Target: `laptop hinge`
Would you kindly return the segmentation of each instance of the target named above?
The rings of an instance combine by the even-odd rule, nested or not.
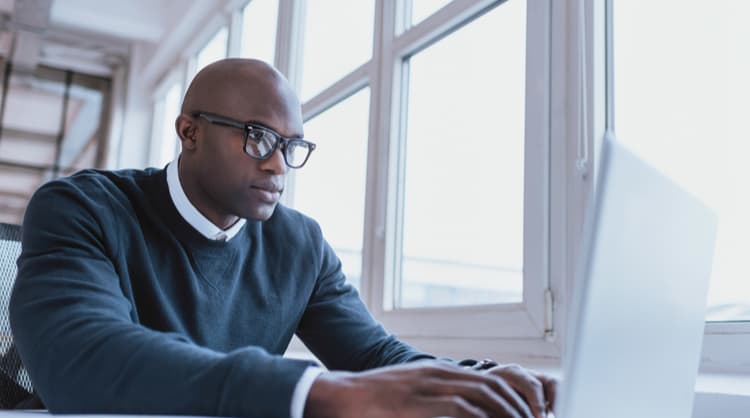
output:
[[[554,296],[552,290],[548,288],[544,293],[544,310],[545,308],[544,317],[544,338],[549,341],[553,340],[555,336],[554,330],[553,319],[554,300]]]

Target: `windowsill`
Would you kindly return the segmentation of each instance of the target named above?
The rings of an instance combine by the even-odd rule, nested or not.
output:
[[[737,395],[750,398],[750,373],[700,373],[696,382],[696,393],[731,395]]]
[[[750,402],[750,373],[712,372],[700,372],[696,380],[695,391],[696,394],[706,394],[747,398]],[[560,367],[549,363],[538,363],[536,364],[523,364],[528,368],[560,378],[562,374]]]
[[[747,412],[750,408],[750,374],[716,373],[701,373],[697,378],[692,418],[712,418],[716,417],[731,418],[743,418],[747,416]]]

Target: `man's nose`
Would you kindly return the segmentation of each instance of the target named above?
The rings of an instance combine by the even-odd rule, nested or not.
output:
[[[285,162],[283,153],[281,149],[276,149],[271,156],[267,159],[261,161],[260,168],[265,171],[271,172],[275,174],[284,174],[287,172],[288,168]]]

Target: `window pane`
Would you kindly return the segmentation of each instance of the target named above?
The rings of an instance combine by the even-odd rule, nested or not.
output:
[[[228,32],[226,27],[222,27],[198,53],[196,59],[196,73],[209,64],[219,60],[225,58],[227,53],[227,42]]]
[[[750,113],[750,84],[747,77],[750,72],[750,51],[747,47],[750,31],[746,24],[750,16],[750,4],[738,1],[716,1],[706,7],[706,2],[677,0],[649,1],[617,0],[613,3],[615,128],[619,139],[718,211],[720,219],[709,301],[708,320],[750,320],[750,265],[747,260],[750,231],[750,195],[747,191],[750,168],[746,161],[750,151],[745,121]]]
[[[164,110],[160,128],[161,136],[161,140],[160,157],[156,167],[163,167],[175,158],[178,147],[178,140],[175,125],[175,120],[180,112],[180,107],[181,91],[179,82],[175,82],[170,87],[165,95],[163,100]]]
[[[374,17],[374,0],[316,0],[307,2],[304,44],[304,52],[302,89],[301,100],[306,101],[333,83],[369,60],[372,53],[372,37]]]
[[[60,164],[63,169],[63,173],[67,175],[85,168],[95,168],[99,166],[100,147],[104,142],[105,133],[102,128],[106,119],[105,108],[108,100],[109,80],[102,78],[79,74],[72,76],[72,83],[70,87],[64,135],[60,155]]]
[[[295,208],[311,216],[320,223],[324,236],[342,260],[344,272],[351,283],[358,287],[360,282],[362,258],[363,225],[370,93],[369,88],[365,88],[305,124],[305,137],[318,145],[305,166],[295,172],[295,192],[293,200]]]
[[[419,23],[452,1],[453,0],[412,0],[411,24],[415,25]]]
[[[21,131],[29,131],[37,134],[57,136],[61,128],[61,121],[63,112],[65,88],[65,71],[46,68],[40,68],[35,74],[31,75],[16,71],[11,72],[3,119],[3,130],[9,128]],[[35,115],[45,115],[45,117],[35,117]]]
[[[278,4],[278,0],[251,0],[243,11],[242,39],[241,40],[241,56],[255,58],[259,59],[271,64],[274,64],[275,43],[277,26]]]
[[[413,307],[518,302],[522,296],[525,64],[525,1],[506,2],[411,58],[410,62],[404,205],[401,307]]]

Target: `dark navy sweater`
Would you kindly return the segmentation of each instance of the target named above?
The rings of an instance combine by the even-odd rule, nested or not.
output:
[[[267,222],[248,221],[238,235],[228,242],[212,241],[199,234],[179,215],[170,198],[164,170],[148,169],[111,172],[86,170],[71,177],[48,183],[37,191],[28,206],[23,227],[23,247],[10,306],[11,323],[18,350],[42,401],[53,413],[92,412],[288,417],[292,394],[298,380],[310,362],[280,357],[295,332],[321,361],[330,369],[361,370],[430,357],[391,337],[375,322],[343,275],[340,262],[322,236],[319,226],[311,219],[280,204]]]

